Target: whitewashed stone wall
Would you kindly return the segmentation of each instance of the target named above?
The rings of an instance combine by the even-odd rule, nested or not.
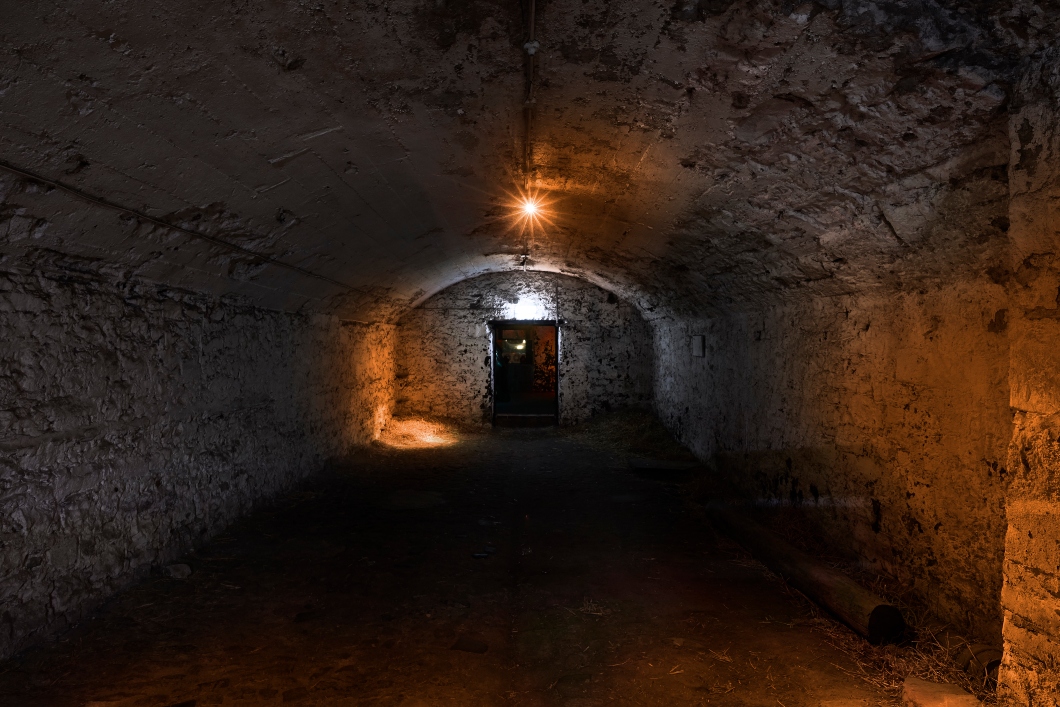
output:
[[[490,423],[492,411],[488,321],[509,319],[544,319],[560,321],[559,401],[561,424],[575,424],[601,412],[625,408],[648,408],[651,404],[652,345],[650,328],[633,306],[585,280],[550,273],[511,272],[485,275],[460,282],[439,293],[405,315],[399,323],[397,354],[398,377],[397,408],[401,414],[433,415],[475,424]]]

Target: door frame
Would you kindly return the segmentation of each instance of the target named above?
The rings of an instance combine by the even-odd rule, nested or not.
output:
[[[491,319],[486,322],[487,326],[489,354],[489,392],[491,412],[491,424],[495,426],[497,416],[495,394],[496,389],[494,356],[496,343],[495,334],[497,328],[503,325],[512,325],[508,328],[535,326],[553,326],[556,330],[556,379],[554,392],[556,401],[555,424],[558,428],[560,421],[560,399],[561,363],[562,359],[561,354],[561,330],[562,320],[528,320],[506,319]]]

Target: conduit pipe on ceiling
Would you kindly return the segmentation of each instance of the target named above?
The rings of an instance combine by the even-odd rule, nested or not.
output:
[[[769,568],[780,575],[793,586],[876,645],[898,641],[903,635],[906,625],[900,610],[859,585],[845,575],[817,561],[738,513],[727,509],[714,509],[711,515],[716,524]]]
[[[529,189],[532,170],[532,139],[535,74],[536,54],[540,47],[540,43],[536,39],[536,5],[535,0],[529,0],[528,38],[523,46],[526,53],[526,83],[524,105],[524,165],[525,188]]]

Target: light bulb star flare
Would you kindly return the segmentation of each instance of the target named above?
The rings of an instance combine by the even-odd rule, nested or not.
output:
[[[554,219],[558,215],[554,208],[554,200],[543,192],[517,189],[511,192],[506,192],[507,199],[503,202],[506,213],[503,217],[508,221],[510,229],[518,231],[520,236],[528,238],[532,241],[535,237],[542,234],[547,227],[555,225]]]

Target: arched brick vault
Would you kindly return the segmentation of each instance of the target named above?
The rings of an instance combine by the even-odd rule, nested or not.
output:
[[[150,563],[174,553],[385,422],[393,387],[391,323],[445,288],[485,273],[530,270],[577,276],[622,296],[652,323],[654,407],[683,441],[758,498],[807,507],[836,542],[910,585],[942,618],[1007,648],[1003,689],[1022,702],[1060,694],[1060,629],[1052,608],[1057,468],[1055,416],[1060,410],[1056,193],[1058,8],[1054,2],[893,0],[538,2],[539,79],[535,89],[532,186],[550,202],[549,225],[528,239],[510,226],[511,194],[523,181],[524,24],[520,3],[498,0],[86,2],[8,2],[0,30],[0,348],[0,419],[7,427],[0,470],[37,514],[0,513],[25,562],[0,576],[0,596],[22,599],[0,633],[0,656],[76,616]],[[57,523],[65,503],[80,507],[88,535],[96,522],[122,524],[113,565],[70,549]],[[114,480],[172,515],[124,516]],[[263,470],[225,497],[209,485],[243,469]],[[688,336],[705,336],[707,356],[689,356]],[[89,584],[72,589],[63,581],[76,573]]]

